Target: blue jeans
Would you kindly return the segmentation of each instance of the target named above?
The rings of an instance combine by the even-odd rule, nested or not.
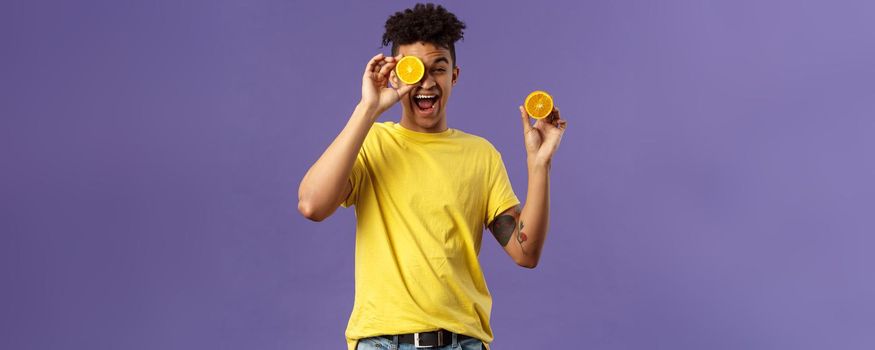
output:
[[[413,344],[401,344],[393,343],[392,340],[380,337],[371,337],[369,338],[364,338],[359,340],[357,345],[356,350],[416,350]],[[443,347],[428,348],[431,350],[478,350],[485,349],[480,340],[473,338],[468,338]]]

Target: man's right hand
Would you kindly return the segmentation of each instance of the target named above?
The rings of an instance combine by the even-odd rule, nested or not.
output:
[[[382,53],[375,56],[369,61],[363,74],[362,95],[362,104],[375,111],[375,116],[378,116],[391,107],[413,89],[414,85],[409,85],[399,81],[394,74],[394,68],[398,60],[402,59],[401,55],[394,57],[385,57]],[[393,84],[389,86],[390,78]]]

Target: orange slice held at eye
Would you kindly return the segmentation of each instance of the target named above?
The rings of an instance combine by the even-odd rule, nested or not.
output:
[[[421,80],[425,71],[423,62],[418,58],[414,56],[405,56],[396,64],[395,71],[399,79],[406,84],[410,85],[415,84]]]
[[[550,115],[554,107],[553,99],[546,91],[536,90],[528,95],[525,100],[524,107],[527,113],[533,118],[538,119],[542,119]]]

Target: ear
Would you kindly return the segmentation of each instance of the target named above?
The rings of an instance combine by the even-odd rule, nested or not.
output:
[[[453,87],[457,83],[460,73],[460,67],[457,66],[453,68],[452,79],[452,83]]]

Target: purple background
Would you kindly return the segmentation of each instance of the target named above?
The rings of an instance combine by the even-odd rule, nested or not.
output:
[[[457,46],[462,73],[448,108],[449,126],[486,137],[503,153],[516,193],[526,196],[525,162],[517,106],[531,89],[546,89],[554,95],[570,125],[552,167],[552,228],[538,269],[517,268],[487,233],[481,256],[493,299],[494,349],[875,349],[875,184],[875,5],[870,1],[593,1],[582,3],[515,2],[450,2],[446,6],[468,24],[466,39]],[[411,3],[248,1],[3,1],[0,7],[0,157],[4,166],[0,176],[0,349],[340,349],[353,298],[354,212],[342,209],[324,223],[311,223],[296,213],[297,186],[304,173],[343,126],[360,95],[360,75],[366,60],[378,52],[384,19]],[[380,120],[398,120],[397,107]]]

